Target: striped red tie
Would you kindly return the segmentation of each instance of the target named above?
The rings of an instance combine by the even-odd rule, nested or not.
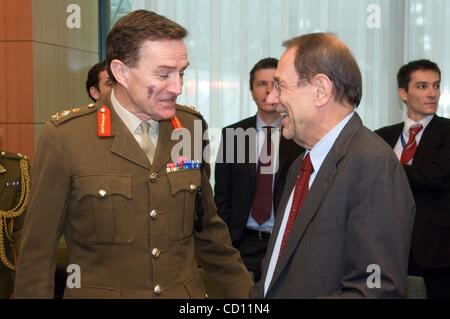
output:
[[[308,153],[303,160],[298,178],[295,186],[292,204],[285,230],[282,241],[280,249],[279,256],[281,256],[286,244],[289,234],[309,190],[309,180],[311,175],[313,171],[313,168],[310,157],[310,154]]]
[[[410,165],[412,162],[414,156],[417,149],[417,145],[416,138],[417,134],[422,130],[423,126],[420,124],[416,125],[412,125],[409,130],[409,138],[408,142],[404,147],[402,152],[400,161],[402,165]]]

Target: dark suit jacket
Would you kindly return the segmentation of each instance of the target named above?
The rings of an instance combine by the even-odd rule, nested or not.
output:
[[[450,266],[450,119],[435,116],[424,131],[411,166],[404,166],[416,203],[416,215],[412,240],[412,251],[416,260],[420,266],[430,268]],[[383,128],[376,131],[393,149],[403,129],[405,123],[400,123],[395,125]]]
[[[405,296],[408,255],[414,215],[414,202],[404,171],[392,151],[380,138],[363,126],[359,116],[355,114],[341,132],[325,159],[304,202],[287,241],[285,249],[275,269],[271,283],[267,292],[266,298],[314,298],[321,297],[354,298],[366,297],[375,298],[395,298]],[[262,279],[252,290],[253,297],[262,298],[264,291],[264,284],[270,259],[288,201],[295,184],[301,162],[301,157],[293,163],[288,175],[285,190],[281,199],[274,229],[262,269]],[[381,288],[368,288],[367,281],[372,272],[367,272],[368,265],[378,265],[381,270]]]
[[[225,149],[226,141],[226,128],[236,129],[239,128],[246,130],[249,128],[256,128],[256,115],[222,129],[222,141],[219,153],[223,155],[223,163],[216,163],[215,170],[215,202],[218,208],[218,214],[225,221],[229,228],[233,244],[237,245],[246,227],[252,202],[255,185],[257,163],[250,163],[250,156],[249,145],[254,145],[254,143],[250,143],[250,138],[246,139],[245,152],[245,163],[237,163],[238,150],[236,137],[234,143],[234,163],[226,162],[227,154],[231,151]],[[274,179],[273,200],[274,211],[276,212],[284,187],[286,176],[291,163],[305,150],[291,140],[287,140],[281,135],[279,151],[279,167]]]

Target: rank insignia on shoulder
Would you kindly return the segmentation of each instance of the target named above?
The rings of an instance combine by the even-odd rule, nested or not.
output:
[[[199,109],[198,108],[194,106],[188,105],[187,107],[199,113],[200,113]]]

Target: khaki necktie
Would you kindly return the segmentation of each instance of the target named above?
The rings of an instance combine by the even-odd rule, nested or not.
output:
[[[155,146],[151,139],[149,135],[149,131],[150,125],[148,122],[141,122],[140,126],[141,130],[142,143],[142,147],[148,158],[151,164],[152,164],[155,153]]]

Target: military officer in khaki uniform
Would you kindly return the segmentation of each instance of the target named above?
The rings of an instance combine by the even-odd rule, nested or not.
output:
[[[20,247],[20,233],[22,226],[26,208],[30,196],[29,183],[29,162],[23,155],[19,154],[8,153],[4,151],[0,151],[0,299],[9,298],[13,291],[13,286],[15,270],[15,259]]]
[[[17,298],[51,298],[58,240],[63,233],[67,243],[69,264],[79,268],[79,286],[71,285],[65,289],[64,298],[205,298],[204,286],[199,271],[198,264],[221,285],[224,298],[245,298],[249,296],[251,282],[237,250],[232,247],[226,226],[218,216],[209,182],[210,164],[194,162],[194,141],[202,144],[202,134],[194,134],[195,122],[205,131],[206,125],[199,113],[187,107],[176,105],[176,97],[181,94],[184,70],[188,67],[186,48],[183,40],[187,31],[174,22],[152,12],[140,10],[121,18],[113,28],[107,39],[107,59],[109,75],[116,83],[108,99],[87,107],[71,109],[57,114],[42,130],[32,177],[32,197],[24,227],[23,248],[19,260],[15,293]],[[192,150],[184,153],[179,162],[171,156],[173,148],[180,141],[171,139],[172,131],[184,129],[190,132],[189,140]]]

